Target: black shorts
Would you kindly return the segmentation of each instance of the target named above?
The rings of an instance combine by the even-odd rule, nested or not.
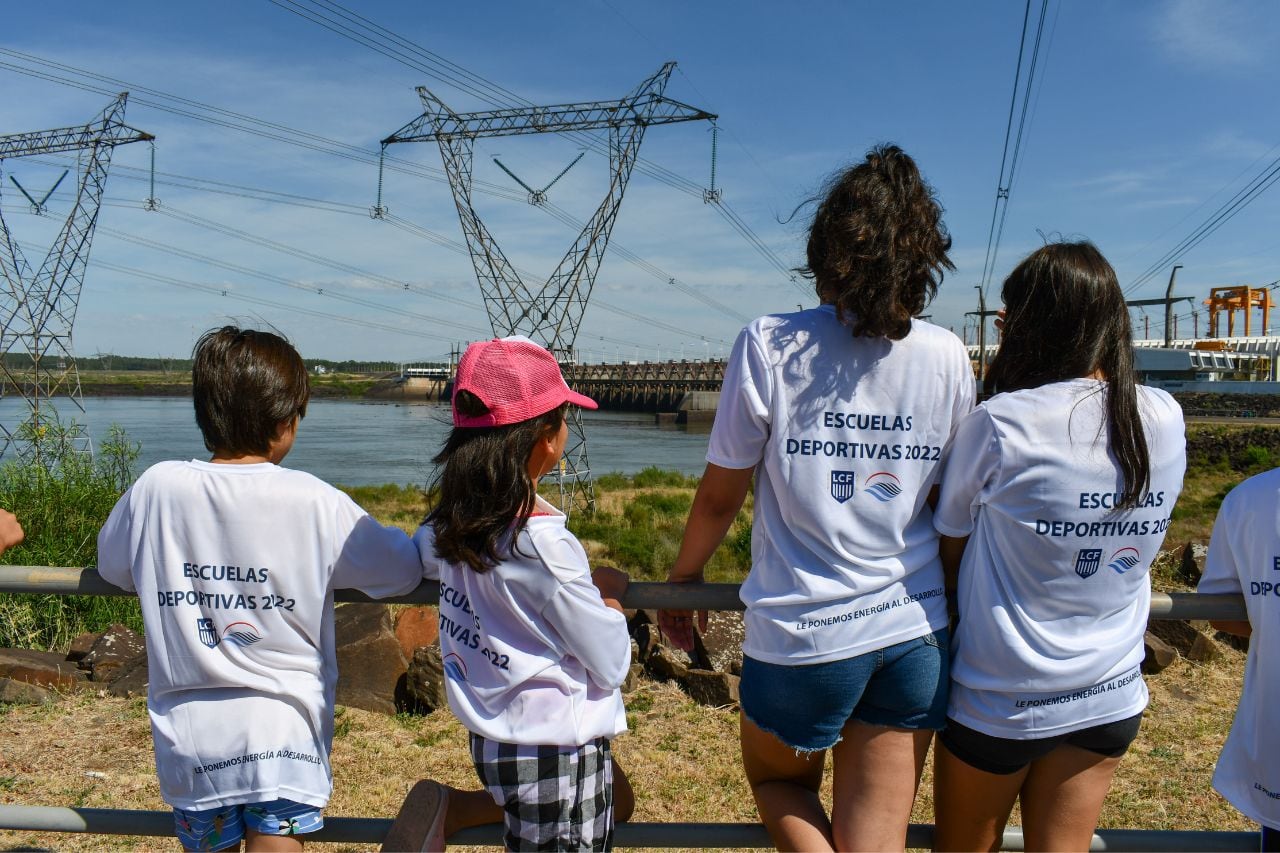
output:
[[[1108,757],[1120,757],[1126,752],[1138,733],[1142,717],[1140,713],[1129,718],[1067,733],[1043,738],[1022,740],[997,737],[974,730],[948,718],[946,727],[940,734],[941,740],[953,755],[977,769],[993,774],[1006,775],[1018,772],[1034,761],[1044,757],[1060,745],[1070,745]]]

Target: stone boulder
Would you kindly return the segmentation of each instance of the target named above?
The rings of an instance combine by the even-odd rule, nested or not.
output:
[[[106,691],[111,696],[127,698],[146,696],[148,691],[149,679],[148,661],[145,652],[144,653],[125,664],[116,671],[114,679],[107,684]]]
[[[1144,674],[1157,674],[1173,663],[1178,658],[1178,650],[1149,631],[1144,635],[1144,644],[1145,656],[1140,668]]]
[[[1147,625],[1147,632],[1171,646],[1181,655],[1186,657],[1195,641],[1202,634],[1193,623],[1182,620],[1159,620],[1151,619]]]
[[[1187,655],[1188,659],[1202,663],[1207,663],[1216,660],[1222,656],[1222,650],[1214,640],[1203,634],[1198,633]]]
[[[0,677],[0,703],[17,704],[47,704],[56,700],[57,696],[53,691],[39,686],[5,677]]]
[[[719,707],[736,706],[739,702],[739,691],[740,677],[726,672],[716,672],[698,669],[688,669],[679,683],[692,700],[704,706]]]
[[[745,639],[745,628],[742,611],[713,611],[708,614],[708,623],[706,632],[700,634],[701,641],[708,669],[740,675],[742,667],[742,646]]]
[[[73,639],[70,645],[66,659],[69,662],[77,663],[87,655],[95,642],[102,636],[102,632],[85,632]]]
[[[144,637],[123,625],[113,624],[94,642],[87,653],[77,664],[79,668],[88,672],[90,680],[97,683],[110,683],[127,667],[145,655],[146,648]]]
[[[417,647],[414,651],[406,673],[404,704],[405,709],[413,713],[428,714],[446,706],[445,677],[440,648],[438,644]]]
[[[675,681],[682,684],[689,671],[689,667],[675,655],[677,651],[665,645],[659,644],[653,647],[643,666],[646,674],[657,681]]]
[[[1182,550],[1178,573],[1182,580],[1191,585],[1198,584],[1204,571],[1208,548],[1203,544],[1196,542],[1188,542]]]
[[[415,606],[402,609],[395,616],[395,634],[400,644],[402,652],[406,659],[411,661],[416,649],[432,645],[438,642],[439,635],[438,612],[436,608],[425,606]]]
[[[404,705],[407,662],[393,628],[390,609],[387,605],[349,604],[335,609],[335,639],[339,674],[336,695],[337,704],[392,715]]]
[[[69,662],[59,653],[20,649],[0,649],[0,677],[59,691],[69,691],[80,687],[87,683],[86,675]]]

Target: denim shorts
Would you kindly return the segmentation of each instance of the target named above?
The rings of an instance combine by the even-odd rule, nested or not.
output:
[[[873,725],[903,729],[938,730],[944,727],[949,685],[949,631],[945,629],[849,659],[809,665],[777,665],[744,657],[740,693],[741,711],[752,723],[800,752],[826,750],[838,743],[845,724],[851,720]]]
[[[201,810],[173,809],[176,836],[186,851],[211,851],[238,849],[247,829],[264,835],[277,836],[300,835],[317,831],[323,827],[322,809],[285,799],[278,799],[273,801],[233,805]]]
[[[953,755],[976,769],[992,774],[1009,775],[1020,771],[1029,764],[1044,757],[1061,745],[1070,745],[1107,757],[1117,758],[1124,755],[1138,734],[1142,716],[1141,712],[1131,717],[1062,734],[1030,739],[1012,739],[989,735],[975,730],[949,719],[940,739]]]

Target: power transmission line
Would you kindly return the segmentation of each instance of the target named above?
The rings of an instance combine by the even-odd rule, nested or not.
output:
[[[90,92],[111,93],[121,86],[141,95],[132,96],[135,106],[142,105],[180,116],[372,166],[379,162],[379,156],[362,148],[301,130],[106,76],[11,49],[0,47],[0,54],[99,81],[105,85],[87,84],[70,78],[0,61],[0,68]],[[625,259],[645,270],[669,286],[740,322],[750,319],[728,306],[686,285],[629,251],[615,244],[613,248]],[[418,165],[408,160],[387,156],[384,163],[393,171],[447,184],[443,170]],[[525,203],[524,197],[500,185],[474,180],[473,188],[496,199]],[[561,210],[552,215],[576,230],[583,225]],[[175,177],[223,187],[237,186],[202,178]],[[163,102],[172,101],[183,106],[176,107]],[[223,194],[237,194],[225,189]],[[204,116],[199,110],[213,114]]]
[[[1031,0],[1026,1],[1013,89],[1011,97],[996,197],[994,206],[980,288],[985,296],[995,267],[1008,208],[1008,202],[1015,177],[1030,105],[1049,0],[1042,0],[1025,82],[1021,89],[1022,101],[1016,136],[1013,133],[1013,121],[1017,106],[1031,11]]]
[[[275,5],[341,36],[365,46],[394,61],[444,82],[494,107],[534,107],[533,103],[511,91],[379,25],[331,0],[268,0]],[[727,206],[721,197],[712,203],[717,212],[738,233],[773,267],[778,270],[805,294],[810,296],[809,290],[798,283],[791,271],[737,213]],[[698,183],[651,162],[639,158],[636,165],[638,170],[679,191],[701,198],[704,190]],[[563,135],[599,154],[609,156],[608,143],[589,133],[565,131]]]
[[[1218,208],[1204,221],[1150,266],[1125,288],[1125,293],[1129,294],[1148,281],[1166,267],[1180,259],[1235,216],[1280,179],[1280,157],[1276,157],[1230,199]]]

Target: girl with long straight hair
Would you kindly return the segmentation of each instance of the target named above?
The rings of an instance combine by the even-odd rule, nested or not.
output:
[[[759,318],[740,333],[727,368],[703,474],[669,581],[701,583],[703,567],[730,527],[755,476],[752,567],[740,594],[747,607],[741,692],[741,740],[744,768],[762,819],[779,849],[902,850],[911,808],[933,731],[942,726],[946,701],[948,633],[942,570],[928,504],[945,449],[960,418],[972,408],[976,385],[966,352],[954,334],[919,319],[951,262],[941,209],[912,159],[896,146],[882,146],[835,176],[820,199],[809,232],[806,274],[814,280],[819,307]],[[662,630],[681,648],[693,646],[693,614],[685,609],[660,613]],[[829,816],[818,794],[828,750],[834,764],[834,806]]]
[[[936,849],[999,850],[1010,809],[1019,797],[1027,850],[1087,849],[1115,769],[1137,733],[1148,694],[1140,672],[1150,600],[1149,567],[1162,542],[1185,470],[1184,426],[1180,409],[1167,393],[1137,384],[1128,312],[1115,273],[1098,249],[1088,242],[1047,244],[1022,261],[1004,281],[1004,336],[985,384],[992,396],[961,422],[942,474],[941,496],[934,517],[949,581],[955,588],[959,619],[954,629],[948,720],[935,754]]]

